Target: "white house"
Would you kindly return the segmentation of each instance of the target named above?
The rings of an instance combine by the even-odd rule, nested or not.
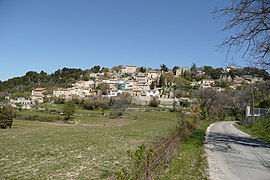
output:
[[[157,89],[155,90],[150,90],[146,91],[146,96],[149,97],[159,97],[160,93]]]
[[[136,72],[137,68],[137,66],[124,66],[123,68],[122,66],[121,73],[123,74],[127,73],[125,74],[131,74]]]
[[[152,80],[156,80],[160,77],[161,73],[156,71],[149,71],[147,72],[148,78],[148,79]]]
[[[230,67],[226,67],[225,70],[226,72],[230,72],[232,70],[237,70],[237,67],[233,66],[228,66]]]
[[[119,94],[117,93],[121,94],[123,92],[112,91],[114,90],[108,90],[107,94],[108,93],[107,95],[102,95],[102,97],[108,97],[106,98],[115,97]]]
[[[216,82],[214,80],[210,79],[203,79],[201,82],[201,88],[203,89],[212,87],[212,85]]]
[[[22,109],[31,109],[31,100],[23,98],[24,97],[20,97],[16,99],[10,99],[10,102],[13,107],[17,107],[18,103],[20,105]]]
[[[136,81],[139,83],[147,83],[148,81],[148,74],[146,73],[138,73],[135,77]]]

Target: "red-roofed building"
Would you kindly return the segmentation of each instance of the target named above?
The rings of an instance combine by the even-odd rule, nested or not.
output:
[[[47,89],[45,88],[35,88],[34,91],[40,92],[41,91],[45,91]]]

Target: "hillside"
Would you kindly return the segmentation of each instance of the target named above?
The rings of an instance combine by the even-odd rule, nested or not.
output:
[[[30,91],[34,88],[39,86],[40,87],[50,88],[57,87],[69,87],[73,83],[84,78],[87,73],[87,71],[85,70],[73,68],[64,68],[58,70],[51,74],[47,74],[46,72],[42,71],[39,73],[32,71],[27,72],[24,76],[19,77],[15,77],[6,81],[0,82],[0,90],[3,94],[4,93],[23,92]]]

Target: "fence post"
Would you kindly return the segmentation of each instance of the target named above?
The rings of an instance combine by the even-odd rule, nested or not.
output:
[[[246,118],[250,116],[250,106],[246,106],[245,117]]]
[[[149,170],[150,160],[150,155],[148,152],[146,160],[146,179],[149,180],[150,179],[149,176],[149,172],[150,168]]]

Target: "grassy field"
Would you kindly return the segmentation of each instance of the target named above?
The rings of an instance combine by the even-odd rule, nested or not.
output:
[[[240,126],[242,125],[236,125],[236,127],[245,132],[251,135],[252,136],[262,140],[266,142],[270,143],[270,118],[263,118],[259,119],[256,119],[255,122],[250,125],[246,125]]]
[[[209,179],[208,176],[207,170],[208,166],[207,161],[205,154],[204,147],[204,140],[205,132],[207,128],[209,125],[209,123],[205,123],[187,140],[180,145],[180,150],[177,158],[172,162],[170,166],[166,171],[161,179],[167,180],[168,179],[181,179],[185,180],[186,179],[188,180]]]
[[[64,124],[43,122],[19,120],[15,120],[13,128],[10,129],[0,130],[0,179],[96,179],[105,178],[128,163],[126,150],[130,149],[134,149],[142,143],[149,143],[159,138],[166,136],[175,125],[176,117],[175,113],[165,112],[129,112],[128,118],[120,119],[111,119],[99,115],[98,112],[96,116],[82,115],[76,115],[74,118],[78,124]],[[34,114],[30,111],[25,113]],[[84,111],[80,113],[86,114]]]

